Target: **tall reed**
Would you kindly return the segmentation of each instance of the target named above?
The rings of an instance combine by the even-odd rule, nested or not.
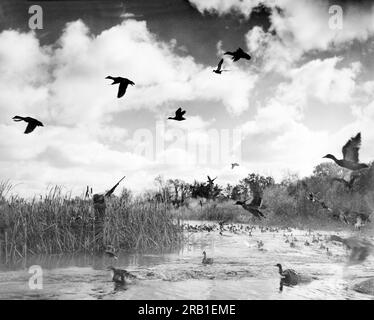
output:
[[[54,187],[43,197],[26,200],[15,196],[7,197],[0,191],[0,255],[7,259],[20,257],[24,258],[28,254],[70,253],[80,251],[94,251],[98,241],[94,237],[94,211],[91,200],[80,198],[72,198],[68,195],[63,195],[60,187]],[[113,245],[118,248],[140,251],[151,250],[163,250],[179,245],[183,233],[180,226],[170,213],[166,204],[155,202],[145,202],[138,199],[115,198],[108,199],[103,231],[100,237],[104,237],[105,243]]]

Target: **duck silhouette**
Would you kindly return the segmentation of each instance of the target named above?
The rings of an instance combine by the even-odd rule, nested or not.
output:
[[[366,260],[366,259],[370,254],[372,252],[373,248],[374,247],[372,243],[365,239],[360,239],[354,236],[347,238],[343,238],[339,236],[335,235],[331,235],[329,240],[331,241],[335,241],[343,243],[351,252],[348,262],[349,265],[352,265],[361,263]]]
[[[250,60],[251,58],[252,57],[239,47],[236,51],[232,52],[228,51],[223,54],[227,55],[231,55],[234,62],[238,61],[239,59],[243,59]]]
[[[119,269],[112,267],[114,266],[109,266],[107,269],[112,271],[112,281],[116,283],[117,284],[125,284],[126,282],[126,278],[130,279],[134,279],[137,277],[124,269]]]
[[[359,151],[361,144],[361,134],[360,132],[354,137],[353,137],[343,146],[342,151],[343,155],[343,159],[337,159],[334,155],[330,154],[325,155],[323,158],[327,158],[331,159],[338,165],[344,168],[351,170],[359,170],[364,168],[368,168],[368,165],[363,163],[359,163]]]
[[[222,66],[224,59],[221,59],[218,64],[218,65],[215,70],[212,71],[217,74],[221,74],[223,72],[230,71],[228,70],[224,70],[223,71]]]
[[[237,163],[232,163],[231,165],[231,169],[233,169],[237,166],[239,166],[239,164]]]
[[[24,132],[26,134],[30,133],[38,126],[43,126],[42,122],[41,122],[38,120],[31,117],[14,116],[13,119],[15,122],[24,121],[28,123],[28,124]]]
[[[183,108],[178,108],[175,113],[175,116],[174,117],[170,117],[167,119],[178,121],[182,121],[187,119],[182,116],[186,113],[185,109],[183,112],[182,109]]]
[[[249,200],[241,201],[236,201],[235,205],[240,205],[246,210],[259,219],[265,218],[265,216],[259,209],[261,208],[262,204],[262,200],[261,196],[257,193],[255,193],[253,198],[251,202],[248,204],[245,202]]]
[[[207,176],[208,180],[209,181],[207,181],[209,185],[213,185],[215,180],[217,179],[217,177],[213,179],[210,178],[210,176]]]
[[[279,263],[274,266],[278,267],[279,273],[281,276],[281,291],[283,285],[290,286],[292,286],[297,285],[299,281],[299,277],[296,271],[292,269],[287,269],[283,270],[282,265]]]
[[[121,98],[126,92],[128,85],[134,85],[136,84],[132,81],[126,78],[121,77],[117,77],[107,76],[106,79],[110,79],[113,80],[112,84],[110,85],[119,84],[118,95],[117,93],[117,98]]]
[[[202,264],[213,264],[213,258],[208,258],[206,257],[206,253],[207,252],[203,251],[203,255]]]

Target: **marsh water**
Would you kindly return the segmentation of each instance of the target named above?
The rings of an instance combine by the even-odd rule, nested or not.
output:
[[[321,248],[321,243],[311,243],[312,234],[323,238],[332,232],[316,231],[308,235],[306,230],[293,230],[274,232],[261,232],[257,227],[250,236],[243,232],[224,232],[221,236],[218,231],[206,232],[186,233],[188,239],[182,247],[171,252],[154,254],[137,254],[120,252],[118,261],[103,255],[98,256],[88,254],[33,256],[27,259],[0,265],[0,299],[224,299],[374,299],[374,297],[354,291],[353,286],[358,282],[374,276],[374,260],[372,255],[362,264],[348,267],[346,264],[348,252],[343,246],[329,242],[323,242],[329,249],[331,255]],[[280,291],[280,278],[275,263],[280,263],[286,268],[291,268],[306,276],[310,280],[293,287],[285,287]],[[123,286],[116,286],[111,280],[111,275],[107,268],[110,264],[118,268],[123,268],[133,273],[138,278]],[[38,264],[42,269],[43,289],[30,290],[29,281],[32,274],[28,273],[29,267]],[[203,250],[215,260],[211,266],[201,264]],[[296,238],[296,246],[292,248],[285,241],[285,234]],[[258,249],[257,240],[263,240],[263,250]],[[343,236],[348,234],[341,232],[333,232]],[[310,242],[309,247],[304,244],[305,240]]]

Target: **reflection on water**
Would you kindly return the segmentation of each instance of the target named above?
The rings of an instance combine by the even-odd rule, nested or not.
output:
[[[190,233],[187,242],[182,248],[175,251],[161,254],[136,254],[120,252],[118,261],[104,256],[85,254],[36,256],[28,257],[28,261],[17,261],[11,265],[0,265],[0,299],[222,299],[373,299],[373,296],[356,292],[351,288],[358,282],[374,276],[373,257],[369,257],[363,264],[349,267],[345,265],[347,253],[344,247],[337,244],[324,242],[332,255],[327,254],[325,249],[321,249],[321,243],[313,243],[305,247],[305,240],[311,241],[312,236],[301,230],[270,232],[261,232],[258,228],[252,232],[252,238],[243,232],[234,233],[226,232],[220,236],[218,231],[208,232]],[[280,263],[286,268],[291,268],[305,276],[306,281],[295,286],[282,286],[275,263]],[[110,272],[106,270],[109,265],[125,269],[136,275],[136,279],[124,285],[117,285],[112,282]],[[43,272],[43,290],[30,290],[28,268],[33,265],[41,265]],[[296,246],[291,248],[285,241],[284,234],[291,234],[297,239]],[[211,265],[203,265],[201,262],[204,249],[215,262]],[[262,240],[264,245],[261,251],[257,246],[257,240]],[[319,232],[322,238],[329,233]]]

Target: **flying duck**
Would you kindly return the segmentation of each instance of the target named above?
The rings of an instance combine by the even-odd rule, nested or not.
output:
[[[248,204],[245,202],[249,200],[241,201],[236,201],[235,205],[241,205],[243,208],[244,209],[248,211],[257,218],[262,219],[260,218],[265,218],[264,214],[259,210],[261,207],[263,202],[261,196],[257,193],[255,193],[253,198],[251,202]]]
[[[231,165],[231,169],[233,169],[237,166],[239,166],[239,164],[237,163],[232,163]]]
[[[311,193],[308,194],[307,199],[308,200],[312,201],[311,202],[320,204],[322,208],[328,210],[326,211],[332,212],[332,209],[327,206],[324,201],[321,200],[317,198],[315,194],[311,192]]]
[[[373,244],[367,240],[363,239],[359,239],[356,237],[350,237],[345,239],[340,237],[336,235],[331,235],[330,237],[330,241],[335,241],[343,243],[347,248],[351,250],[351,254],[349,258],[349,263],[350,265],[362,263],[369,255],[372,251],[373,247]]]
[[[134,85],[136,84],[132,81],[126,78],[121,77],[117,77],[107,76],[106,79],[110,79],[114,81],[110,85],[119,84],[118,95],[117,93],[117,98],[121,98],[126,92],[128,85]]]
[[[208,258],[206,257],[206,253],[207,252],[203,251],[203,255],[202,264],[213,264],[213,258]]]
[[[360,132],[354,137],[353,137],[343,146],[342,151],[343,155],[343,159],[337,159],[334,155],[328,154],[322,158],[327,158],[331,159],[338,165],[344,168],[351,170],[359,170],[364,168],[368,168],[368,165],[363,163],[359,163],[359,151],[361,144],[361,134]]]
[[[183,116],[186,112],[184,109],[182,112],[182,108],[178,108],[178,110],[176,110],[175,115],[174,117],[169,117],[168,119],[172,120],[181,121],[186,120]]]
[[[207,176],[208,180],[209,181],[207,181],[209,185],[213,185],[215,180],[217,179],[217,177],[213,179],[210,178],[210,176]]]
[[[223,53],[226,55],[230,55],[232,56],[232,60],[235,62],[242,58],[248,60],[252,59],[250,58],[252,57],[239,47],[236,51],[232,52],[228,52],[230,51]]]
[[[43,126],[42,122],[41,122],[38,120],[31,117],[14,116],[13,119],[15,122],[24,121],[28,123],[28,124],[24,132],[26,134],[30,133],[38,126]]]
[[[222,65],[224,60],[222,59],[221,59],[218,64],[217,68],[214,70],[213,71],[214,73],[219,74],[220,74],[225,71],[229,71],[228,70],[224,70],[222,69]]]

